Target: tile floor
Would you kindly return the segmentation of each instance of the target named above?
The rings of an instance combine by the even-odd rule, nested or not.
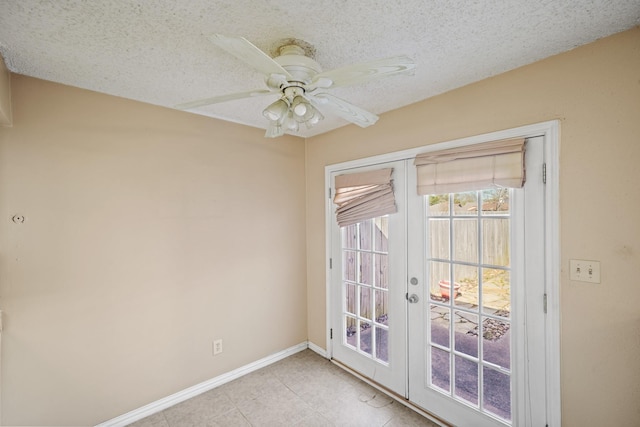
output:
[[[422,426],[435,427],[435,424],[351,375],[310,350],[305,350],[238,379],[134,423],[129,427],[192,427],[221,426],[225,427],[248,426],[282,427],[287,426],[352,426],[375,427]]]

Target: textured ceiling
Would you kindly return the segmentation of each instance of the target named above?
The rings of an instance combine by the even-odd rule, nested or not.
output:
[[[640,1],[636,0],[350,0],[215,0],[75,0],[0,0],[0,53],[12,72],[168,107],[203,98],[265,88],[263,75],[207,40],[207,36],[215,33],[242,36],[271,55],[283,39],[294,38],[304,40],[315,48],[315,59],[325,70],[405,53],[417,63],[414,76],[402,75],[360,85],[331,89],[331,93],[373,113],[380,114],[544,58],[640,24]],[[261,113],[275,96],[236,100],[197,109],[192,112],[265,129],[268,123]],[[325,113],[325,119],[310,130],[305,129],[297,135],[311,136],[349,124],[341,119]]]

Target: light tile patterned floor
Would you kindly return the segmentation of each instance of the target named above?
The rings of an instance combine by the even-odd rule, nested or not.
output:
[[[436,427],[430,421],[395,401],[311,351],[305,350],[257,371],[134,423],[130,427],[196,427],[219,426],[225,427],[256,426],[278,427],[291,426],[348,426],[377,427],[421,426]]]

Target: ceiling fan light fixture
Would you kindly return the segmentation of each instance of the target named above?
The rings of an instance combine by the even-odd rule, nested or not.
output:
[[[319,121],[324,119],[324,117],[316,108],[312,107],[311,106],[313,114],[311,116],[305,123],[308,127],[309,128],[319,123]]]
[[[293,112],[294,111],[290,110],[289,111],[285,125],[287,129],[291,131],[296,132],[299,130],[299,123],[294,116]]]
[[[284,118],[287,113],[289,109],[289,105],[284,98],[281,98],[276,101],[263,110],[263,114],[268,120],[273,121],[279,122]]]
[[[284,130],[282,126],[282,123],[278,121],[271,121],[269,126],[266,131],[265,136],[265,137],[270,138],[275,138],[284,135]]]
[[[293,112],[296,116],[304,121],[304,118],[307,114],[311,107],[308,101],[301,95],[298,95],[293,98],[291,105]]]
[[[317,124],[321,120],[325,118],[311,103],[307,103],[307,110],[305,115],[302,120],[308,128],[310,128]]]
[[[283,97],[268,106],[262,113],[270,122],[265,134],[265,137],[273,138],[281,136],[286,132],[298,132],[302,122],[309,130],[325,117],[311,104],[311,102],[301,94],[296,94],[291,97],[291,93],[285,93]]]

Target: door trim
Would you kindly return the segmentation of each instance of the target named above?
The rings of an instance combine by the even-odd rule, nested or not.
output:
[[[330,335],[331,323],[331,272],[330,263],[332,242],[331,230],[333,207],[330,193],[332,172],[344,169],[367,166],[394,161],[411,159],[419,153],[509,138],[545,136],[544,161],[546,165],[545,204],[545,288],[547,299],[546,366],[547,421],[549,426],[561,426],[560,342],[560,294],[559,289],[560,273],[559,208],[559,152],[560,124],[558,120],[554,120],[535,124],[443,142],[326,166],[325,171],[325,239],[326,341],[327,354],[332,359],[333,347]]]

